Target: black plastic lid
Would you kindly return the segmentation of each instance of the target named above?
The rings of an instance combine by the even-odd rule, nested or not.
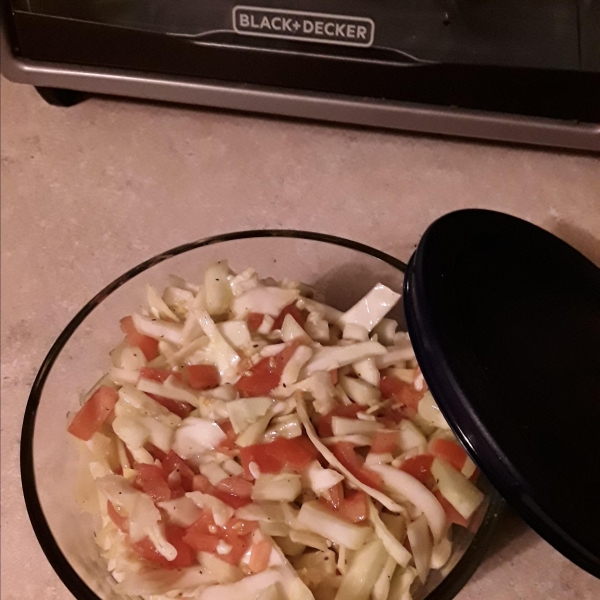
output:
[[[404,302],[408,328],[422,372],[446,420],[491,482],[532,528],[569,559],[596,577],[600,577],[600,270],[577,251],[548,232],[515,217],[486,210],[458,210],[439,219],[427,229],[409,263],[404,284]]]

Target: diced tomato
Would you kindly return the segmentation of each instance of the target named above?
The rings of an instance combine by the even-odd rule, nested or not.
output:
[[[197,551],[201,551],[213,553],[216,553],[218,545],[220,540],[219,536],[213,534],[196,532],[191,532],[193,525],[187,530],[183,539],[187,544]]]
[[[257,529],[259,526],[257,521],[253,521],[243,520],[236,517],[232,517],[223,527],[228,537],[235,536],[245,536]]]
[[[240,507],[246,506],[252,502],[248,497],[244,498],[224,492],[218,489],[212,489],[211,494],[226,504],[235,509],[242,508]]]
[[[367,496],[362,490],[356,490],[347,495],[347,497],[342,500],[339,507],[338,512],[341,517],[352,523],[358,523],[367,519]]]
[[[185,368],[184,372],[190,387],[195,390],[203,390],[215,388],[220,384],[220,375],[218,370],[213,365],[203,364],[199,364],[197,365],[190,365]]]
[[[377,431],[369,452],[376,454],[380,454],[393,453],[398,447],[398,431]]]
[[[223,528],[217,527],[214,522],[210,511],[203,511],[202,515],[184,532],[183,541],[196,550],[217,554],[217,547],[221,539],[231,546],[230,552],[226,554],[218,554],[219,558],[233,565],[237,564],[250,546],[250,532],[259,527],[257,523],[233,518],[228,521]]]
[[[217,423],[225,434],[226,435],[226,439],[222,441],[219,445],[217,449],[222,452],[230,455],[232,450],[236,447],[236,443],[237,436],[230,421],[228,420],[224,420]]]
[[[463,527],[468,527],[469,521],[464,518],[438,490],[433,493],[446,513],[446,517],[449,524],[455,524],[459,525]]]
[[[269,452],[283,460],[291,468],[299,472],[305,469],[312,461],[316,459],[319,453],[307,436],[300,436],[290,439],[278,437],[271,443],[267,445]]]
[[[186,529],[182,539],[186,543],[197,551],[216,552],[220,538],[218,534],[218,529],[215,525],[210,511],[203,511],[201,515],[191,526]]]
[[[68,432],[80,439],[87,441],[100,429],[113,409],[118,399],[118,394],[114,388],[107,386],[101,386],[91,396],[80,409],[68,427]]]
[[[127,533],[128,527],[128,518],[121,515],[110,501],[107,501],[107,512],[109,517],[118,528],[122,531]]]
[[[273,357],[268,357],[263,359],[255,365],[251,372],[242,376],[235,385],[239,393],[244,397],[267,395],[275,388],[277,387],[280,381],[280,373],[276,372],[273,365]]]
[[[344,497],[344,491],[343,487],[342,482],[338,482],[336,485],[330,488],[323,493],[319,499],[323,503],[328,506],[336,510],[338,509]]]
[[[252,461],[256,463],[261,473],[279,473],[286,464],[296,471],[302,471],[318,456],[318,452],[309,439],[303,436],[290,439],[278,437],[272,443],[248,446],[240,450],[240,456],[247,476],[252,477],[249,466]]]
[[[270,542],[263,540],[254,544],[252,547],[248,564],[249,571],[252,573],[258,573],[264,571],[268,566],[272,548]]]
[[[430,445],[430,451],[433,456],[442,459],[459,471],[463,468],[467,458],[466,452],[460,445],[453,441],[440,438],[435,438]]]
[[[203,493],[209,492],[212,488],[210,481],[204,475],[198,474],[200,475],[194,475],[192,485],[194,491],[199,491]]]
[[[392,376],[384,375],[380,381],[380,390],[384,399],[392,398],[401,404],[413,409],[417,409],[419,400],[423,397],[424,392],[416,390],[413,386]]]
[[[144,445],[144,449],[149,452],[154,459],[162,462],[167,455],[166,453],[157,447],[152,444],[148,442]],[[134,460],[130,460],[130,464],[133,464]]]
[[[121,329],[126,336],[127,343],[131,346],[139,348],[145,356],[146,360],[150,361],[158,356],[158,340],[148,336],[139,333],[135,327],[131,315],[120,319],[120,325]]]
[[[140,377],[151,380],[159,382],[164,382],[168,377],[173,376],[181,381],[181,374],[167,369],[163,369],[150,367],[142,367],[140,370]]]
[[[170,569],[171,563],[158,552],[150,539],[146,537],[138,541],[131,544],[132,549],[143,559],[149,562],[164,568]]]
[[[228,554],[218,555],[219,558],[232,565],[237,565],[243,556],[249,548],[251,543],[250,536],[227,536],[225,540],[232,548]]]
[[[237,382],[235,386],[242,397],[249,397],[267,395],[275,388],[279,385],[281,375],[285,366],[292,356],[299,344],[296,342],[292,342],[285,347],[280,353],[272,357],[266,357],[256,364],[249,373],[242,376]]]
[[[317,429],[320,437],[329,437],[333,436],[332,425],[332,420],[333,416],[348,418],[356,418],[358,413],[364,411],[366,407],[355,404],[350,405],[341,405],[336,407],[329,413],[320,417],[317,424]]]
[[[167,478],[164,470],[159,466],[147,464],[141,464],[137,466],[138,473],[135,480],[135,485],[145,493],[149,495],[156,502],[168,500],[171,498],[171,491],[167,482]]]
[[[253,489],[253,484],[247,480],[241,477],[231,476],[221,481],[216,485],[217,489],[234,496],[237,496],[241,498],[246,498],[250,497]]]
[[[400,467],[401,470],[409,474],[426,486],[431,489],[435,482],[432,474],[431,473],[431,468],[434,457],[430,455],[417,455],[404,461]]]
[[[278,457],[271,454],[267,448],[268,444],[258,444],[244,447],[240,449],[240,457],[247,477],[251,479],[253,478],[250,468],[250,463],[256,463],[261,473],[269,473],[271,474],[278,473],[282,470],[285,463]]]
[[[173,525],[166,526],[166,535],[167,541],[173,545],[177,551],[177,556],[173,561],[169,561],[162,556],[156,549],[154,545],[149,538],[145,538],[137,542],[130,544],[134,551],[142,558],[152,563],[167,569],[178,569],[188,567],[194,564],[196,561],[194,550],[185,540],[185,531],[182,529]]]
[[[170,561],[170,568],[177,569],[185,568],[191,566],[196,563],[196,558],[195,549],[184,541],[186,530],[173,525],[168,525],[166,528],[166,536],[168,541],[174,546],[177,551],[177,557],[172,561]]]
[[[187,492],[193,491],[193,481],[195,474],[185,461],[172,450],[171,450],[167,456],[161,461],[162,467],[166,474],[171,488],[170,478],[169,476],[174,472],[178,472],[180,477],[180,486]]]
[[[259,328],[263,321],[264,317],[263,313],[255,313],[251,312],[248,316],[247,321],[248,327],[251,333],[255,333]]]
[[[167,398],[151,393],[146,393],[149,396],[165,408],[183,419],[190,415],[190,413],[194,410],[194,406],[184,401],[179,401]]]
[[[290,304],[282,310],[280,314],[276,318],[272,327],[273,330],[281,329],[284,320],[286,315],[290,314],[298,324],[302,327],[305,325],[305,321],[301,312],[294,304]]]
[[[337,459],[361,482],[370,487],[377,489],[381,489],[382,485],[382,481],[380,476],[364,467],[364,460],[359,457],[355,451],[353,445],[349,442],[338,442],[332,446],[332,450]]]

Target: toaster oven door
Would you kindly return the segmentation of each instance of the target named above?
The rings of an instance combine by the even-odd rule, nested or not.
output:
[[[573,130],[575,139],[583,129],[598,143],[600,116],[600,42],[597,24],[600,13],[600,0],[403,0],[142,0],[10,0],[9,23],[14,58],[24,62],[13,78],[39,85],[51,85],[98,91],[370,125],[518,141],[568,145],[562,132]]]

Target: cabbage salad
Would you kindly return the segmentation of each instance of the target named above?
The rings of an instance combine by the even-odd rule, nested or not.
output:
[[[145,308],[120,320],[125,339],[111,352],[112,367],[87,395],[67,429],[80,446],[82,470],[78,478],[78,497],[85,510],[99,514],[96,540],[119,594],[157,600],[180,598],[211,600],[409,600],[433,569],[442,569],[451,555],[453,527],[467,527],[484,494],[473,484],[478,471],[446,424],[417,366],[408,336],[387,314],[401,298],[398,293],[379,283],[345,313],[324,303],[312,288],[296,281],[261,279],[252,268],[236,275],[225,260],[209,266],[200,285],[174,276],[162,293],[147,285]]]

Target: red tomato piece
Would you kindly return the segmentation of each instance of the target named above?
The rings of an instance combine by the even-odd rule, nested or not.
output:
[[[163,469],[159,466],[147,464],[141,464],[137,466],[138,473],[135,480],[135,485],[145,493],[149,495],[155,502],[163,501],[171,499],[171,491],[167,482],[167,478]]]
[[[220,539],[218,535],[219,531],[214,522],[210,511],[203,511],[201,515],[191,526],[186,529],[182,538],[184,542],[196,550],[201,551],[211,552],[215,553]]]
[[[259,526],[257,521],[253,521],[243,520],[233,516],[223,527],[228,537],[237,536],[245,536],[257,529]]]
[[[268,444],[258,444],[245,447],[240,449],[240,456],[247,478],[253,478],[252,474],[249,467],[251,462],[256,463],[261,473],[269,473],[271,474],[278,473],[283,469],[285,462],[279,458],[281,457],[273,456],[267,449]]]
[[[430,455],[417,455],[404,461],[400,467],[400,469],[412,476],[430,489],[432,488],[435,482],[432,474],[431,473],[431,468],[434,457]]]
[[[266,445],[269,453],[277,457],[290,467],[299,472],[305,469],[319,454],[317,450],[309,439],[303,435],[295,438],[289,439],[278,437],[271,443]]]
[[[332,424],[332,420],[333,416],[348,418],[356,418],[358,413],[364,411],[366,407],[355,404],[350,405],[341,405],[335,408],[329,413],[320,417],[317,424],[317,429],[320,437],[333,437]]]
[[[294,304],[290,304],[282,310],[280,314],[276,318],[271,329],[276,330],[281,329],[284,320],[286,315],[290,314],[299,325],[304,329],[305,322],[304,318],[300,310]]]
[[[370,449],[370,452],[377,454],[393,453],[398,447],[398,431],[378,431],[375,435],[373,442]]]
[[[226,504],[235,509],[242,508],[240,507],[246,506],[252,502],[250,498],[247,497],[245,498],[230,494],[217,489],[212,489],[211,494]]]
[[[458,444],[450,440],[439,438],[435,438],[430,445],[430,451],[433,456],[444,460],[458,471],[461,471],[465,464],[467,457],[466,451]]]
[[[199,491],[203,493],[207,493],[212,490],[212,486],[209,480],[203,475],[199,474],[200,475],[194,475],[192,485],[194,491]]]
[[[243,375],[237,382],[235,386],[242,397],[250,397],[267,395],[275,388],[279,385],[280,380],[283,369],[294,353],[299,344],[296,342],[292,342],[285,347],[280,353],[272,357],[266,357],[259,362],[251,369],[250,373]]]
[[[110,501],[107,501],[107,512],[109,517],[113,522],[121,531],[126,532],[128,531],[128,518],[121,515]]]
[[[468,527],[469,521],[464,518],[437,489],[434,493],[435,496],[444,510],[447,520],[449,524],[455,524],[459,525],[463,527]]]
[[[126,336],[127,343],[131,346],[139,348],[145,356],[146,360],[150,361],[158,356],[158,340],[148,336],[139,333],[135,327],[131,315],[120,319],[120,327],[122,331]]]
[[[296,438],[289,439],[278,437],[273,442],[266,444],[259,444],[246,447],[240,450],[240,456],[247,476],[251,477],[249,466],[251,462],[255,462],[258,466],[261,473],[279,473],[286,464],[296,471],[303,471],[318,455],[318,451],[306,436],[301,436]]]
[[[131,543],[132,549],[143,559],[158,566],[169,569],[171,563],[159,553],[150,539],[146,537],[136,542]]]
[[[202,551],[212,553],[216,553],[218,545],[220,540],[219,536],[213,534],[196,532],[192,533],[189,531],[192,529],[193,525],[187,530],[183,539],[185,543],[192,547],[195,551]]]
[[[251,543],[250,536],[229,536],[224,539],[232,548],[228,554],[218,555],[219,558],[232,565],[237,565],[243,556],[249,548]]]
[[[268,566],[272,548],[270,543],[266,540],[255,543],[252,547],[248,564],[249,571],[252,573],[258,573],[264,571]]]
[[[230,455],[232,450],[236,447],[236,443],[237,436],[234,431],[231,422],[228,420],[224,420],[217,423],[220,427],[227,437],[219,445],[217,449],[222,452]]]
[[[276,372],[273,366],[273,357],[268,357],[263,359],[253,367],[250,373],[242,376],[235,385],[241,396],[248,397],[267,395],[278,386],[280,379],[280,373]]]
[[[359,457],[355,451],[353,445],[349,442],[338,442],[332,446],[332,451],[336,457],[342,464],[347,469],[360,481],[367,486],[377,489],[382,489],[382,481],[380,476],[364,467],[364,460]]]
[[[249,313],[247,321],[248,327],[251,333],[255,333],[259,328],[263,321],[264,317],[263,313],[254,313]]]
[[[419,400],[423,397],[424,392],[416,390],[413,386],[406,383],[392,376],[385,375],[381,377],[380,386],[380,390],[384,399],[392,398],[401,404],[415,410],[417,409]]]
[[[362,490],[357,490],[352,492],[345,498],[341,502],[338,511],[339,515],[346,520],[352,523],[358,523],[367,519],[367,496]]]
[[[165,408],[183,419],[190,415],[190,413],[194,410],[194,406],[184,401],[179,401],[163,397],[155,394],[147,393],[148,397],[149,396]]]
[[[195,390],[203,390],[215,388],[220,384],[220,375],[218,370],[213,365],[203,364],[197,365],[190,365],[185,368],[185,372],[189,386]]]
[[[342,482],[338,482],[336,485],[330,488],[321,496],[320,500],[322,500],[329,506],[337,510],[341,503],[344,498],[344,493],[343,486]]]
[[[118,399],[118,394],[114,388],[107,386],[101,386],[91,396],[80,409],[68,427],[68,432],[74,436],[82,440],[87,441],[92,437],[95,432],[99,431],[113,409]]]
[[[168,525],[166,528],[166,536],[168,541],[174,546],[177,551],[177,555],[175,559],[169,562],[170,568],[177,569],[185,568],[191,566],[197,562],[195,549],[188,544],[183,539],[186,533],[185,529],[172,525]]]
[[[243,498],[250,498],[253,488],[253,484],[247,480],[241,477],[231,476],[221,481],[216,485],[217,489],[231,495]]]
[[[178,473],[180,478],[178,483],[186,492],[193,491],[193,482],[195,474],[185,461],[172,450],[171,450],[167,456],[161,461],[162,467],[165,472],[170,488],[171,486],[171,481],[177,479],[169,477],[174,472]]]
[[[188,567],[194,564],[196,561],[194,549],[184,541],[185,534],[185,530],[169,524],[166,528],[166,539],[173,545],[177,551],[177,556],[173,561],[169,561],[162,556],[156,549],[154,545],[149,538],[145,538],[137,542],[131,544],[132,549],[142,558],[158,566],[168,569],[178,569]]]

